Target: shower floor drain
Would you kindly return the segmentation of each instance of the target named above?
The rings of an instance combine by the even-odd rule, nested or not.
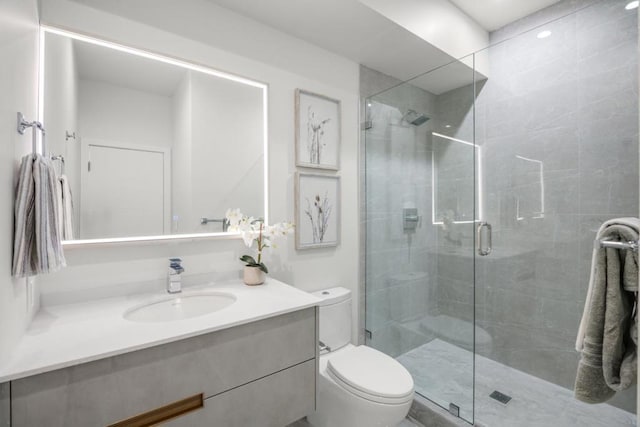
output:
[[[490,395],[490,397],[504,404],[506,404],[512,399],[511,397],[496,390],[497,391],[493,391]]]

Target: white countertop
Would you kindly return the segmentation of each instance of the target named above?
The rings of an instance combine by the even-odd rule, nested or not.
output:
[[[264,285],[247,287],[239,280],[190,287],[183,290],[184,295],[209,291],[229,292],[237,298],[235,303],[219,311],[193,318],[166,322],[140,323],[127,320],[122,316],[127,309],[146,302],[167,297],[168,293],[140,294],[126,297],[108,298],[81,303],[43,307],[36,315],[26,333],[12,353],[10,360],[0,368],[0,383],[37,374],[183,339],[318,305],[320,300],[315,296],[268,277]]]

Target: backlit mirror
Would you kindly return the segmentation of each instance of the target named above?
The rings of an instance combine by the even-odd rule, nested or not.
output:
[[[47,133],[47,150],[59,172],[66,176],[73,203],[65,240],[109,239],[140,239],[146,236],[177,236],[223,232],[223,220],[227,208],[240,208],[244,214],[266,219],[266,122],[267,88],[264,84],[185,62],[49,28],[45,30],[43,105],[42,117]]]

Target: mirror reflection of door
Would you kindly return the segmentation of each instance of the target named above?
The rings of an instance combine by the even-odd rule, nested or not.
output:
[[[167,183],[170,175],[168,170],[169,160],[169,150],[160,148],[145,148],[132,146],[88,143],[83,148],[83,165],[80,206],[80,225],[82,237],[87,239],[111,237],[161,235],[168,230],[168,198]]]

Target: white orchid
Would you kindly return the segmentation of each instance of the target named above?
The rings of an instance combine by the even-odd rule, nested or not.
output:
[[[257,244],[258,254],[257,261],[251,255],[243,255],[240,259],[248,266],[258,267],[266,273],[268,273],[267,267],[262,262],[262,253],[264,249],[277,246],[271,242],[271,238],[285,236],[294,231],[294,224],[286,222],[274,224],[270,226],[265,226],[263,220],[245,216],[241,213],[239,209],[228,209],[225,216],[229,226],[228,230],[240,232],[245,245],[250,248],[252,247],[254,242]]]
[[[283,223],[278,223],[273,225],[269,227],[269,235],[278,236],[285,236],[288,234],[292,233],[294,230],[294,225],[291,223],[285,222],[281,222]]]
[[[239,209],[228,209],[225,215],[226,220],[227,219],[229,226],[229,228],[237,228],[242,218],[242,215]]]

